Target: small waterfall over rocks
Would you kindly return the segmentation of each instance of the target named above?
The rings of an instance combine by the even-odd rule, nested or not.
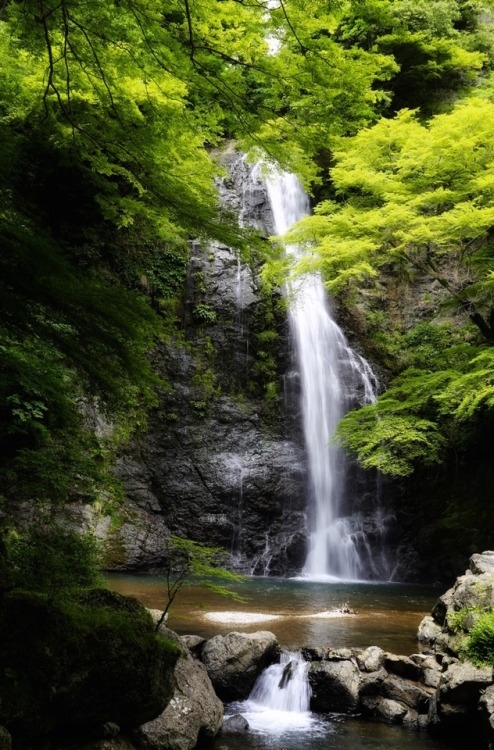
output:
[[[311,690],[308,679],[309,663],[305,661],[300,653],[283,650],[280,657],[280,662],[267,667],[258,678],[247,700],[232,705],[229,710],[242,715],[247,719],[251,731],[278,735],[288,732],[305,730],[317,721],[310,712]]]
[[[369,364],[351,348],[335,320],[320,275],[315,273],[303,276],[291,286],[289,315],[300,379],[302,416],[309,469],[312,529],[308,554],[303,573],[311,578],[330,577],[342,579],[389,578],[390,567],[382,546],[375,557],[365,527],[373,526],[373,536],[383,538],[391,518],[383,513],[379,505],[379,492],[375,497],[372,517],[365,520],[360,513],[348,517],[345,502],[349,468],[345,453],[332,440],[338,423],[345,413],[354,406],[374,403],[376,396],[377,380]],[[283,172],[267,178],[267,189],[273,213],[275,233],[282,234],[309,212],[309,201],[295,175]],[[300,254],[299,247],[289,246],[286,251],[296,256]]]

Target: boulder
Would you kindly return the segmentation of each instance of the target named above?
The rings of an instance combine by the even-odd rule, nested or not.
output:
[[[420,666],[423,675],[422,679],[424,686],[435,688],[438,686],[442,669],[441,663],[437,659],[436,655],[432,654],[413,654],[410,658]]]
[[[322,661],[326,656],[327,649],[324,649],[320,647],[306,647],[301,650],[302,657],[308,662]]]
[[[409,680],[420,680],[422,677],[422,669],[413,660],[406,656],[402,656],[386,653],[384,661],[384,668],[390,673]]]
[[[480,695],[480,691],[489,686],[492,682],[492,667],[477,667],[469,662],[462,663],[456,662],[451,664],[441,676],[439,687],[439,696],[441,703],[450,704],[457,704],[466,707],[476,705]]]
[[[376,697],[367,697],[362,700],[362,712],[365,717],[380,721],[389,724],[403,724],[407,716],[410,717],[412,713],[404,705],[394,700],[378,696]]]
[[[236,714],[225,718],[221,731],[222,733],[233,734],[239,734],[247,732],[249,729],[249,724],[247,720],[240,714]]]
[[[184,635],[180,637],[181,643],[187,648],[194,657],[200,659],[203,647],[206,642],[205,638],[195,635]]]
[[[176,645],[156,636],[149,613],[135,600],[104,589],[93,589],[82,593],[70,601],[52,599],[30,592],[17,592],[4,596],[0,612],[0,722],[6,726],[17,746],[34,747],[54,736],[61,738],[72,736],[100,736],[104,725],[116,724],[124,729],[136,727],[160,714],[171,698],[173,685],[173,669],[179,653]]]
[[[463,663],[458,662],[450,664],[441,677],[434,698],[431,702],[429,713],[429,729],[434,735],[446,738],[468,737],[470,741],[480,741],[480,725],[478,719],[478,706],[481,693],[492,684],[492,667],[477,668],[469,662]]]
[[[490,572],[474,575],[465,575],[458,578],[453,589],[453,598],[452,607],[455,612],[469,607],[474,607],[489,608],[494,606],[494,575]]]
[[[201,737],[214,737],[220,730],[223,719],[223,705],[216,695],[204,665],[192,657],[190,653],[184,648],[175,668],[174,676],[175,684],[173,696],[163,713],[152,721],[141,726],[133,735],[136,746],[145,750],[193,750]]]
[[[247,698],[251,691],[257,678],[264,668],[277,659],[279,651],[276,635],[268,631],[260,631],[253,633],[232,632],[224,636],[218,635],[206,642],[202,650],[202,660],[213,685],[219,697],[225,702]]]
[[[309,682],[312,689],[311,710],[322,713],[331,712],[353,713],[357,709],[359,697],[360,675],[357,665],[351,660],[335,660],[324,662],[313,662],[309,669]]]
[[[376,672],[381,669],[384,662],[385,652],[380,648],[375,646],[371,646],[357,656],[357,662],[360,670],[364,672]]]
[[[388,676],[386,671],[382,668],[379,670],[367,673],[362,673],[361,675],[359,695],[361,699],[368,697],[372,697],[373,698],[381,695],[383,682]]]
[[[431,612],[432,617],[435,623],[442,627],[445,623],[446,615],[449,609],[452,608],[453,598],[453,587],[446,592],[446,593],[439,597]]]
[[[381,695],[386,698],[396,701],[415,711],[419,714],[428,714],[429,703],[434,691],[432,688],[428,688],[415,682],[393,675],[389,675],[383,682],[381,688]]]
[[[431,615],[426,615],[422,620],[419,626],[417,637],[419,643],[433,645],[436,643],[442,632],[441,628]]]

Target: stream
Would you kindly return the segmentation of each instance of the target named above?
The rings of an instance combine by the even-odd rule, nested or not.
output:
[[[422,617],[429,612],[443,589],[406,584],[329,582],[293,579],[252,577],[230,587],[246,599],[243,603],[219,596],[198,586],[185,587],[180,593],[170,613],[169,626],[180,634],[194,633],[207,638],[237,630],[251,632],[264,629],[274,632],[282,646],[291,649],[322,646],[343,647],[347,646],[364,647],[375,645],[397,654],[410,654],[417,651],[416,633]],[[158,577],[146,575],[135,576],[112,574],[107,577],[108,585],[121,593],[134,596],[150,608],[164,609],[164,581]],[[339,615],[333,611],[345,605],[355,611],[357,615]]]

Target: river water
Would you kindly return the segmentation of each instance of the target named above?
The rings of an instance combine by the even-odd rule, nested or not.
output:
[[[416,632],[422,617],[429,612],[442,590],[405,584],[380,584],[336,582],[322,582],[306,580],[253,577],[231,587],[246,600],[239,602],[224,598],[198,586],[192,586],[182,589],[170,613],[169,626],[181,634],[194,633],[207,638],[237,630],[249,632],[262,629],[273,631],[282,645],[293,650],[302,646],[363,647],[376,645],[395,653],[409,654],[417,651]],[[146,575],[134,576],[113,574],[108,577],[108,585],[119,592],[137,597],[147,607],[163,609],[165,604],[164,581],[158,577]],[[345,605],[355,611],[356,615],[342,615],[335,611]]]

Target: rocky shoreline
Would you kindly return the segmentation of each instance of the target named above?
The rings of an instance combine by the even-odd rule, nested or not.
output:
[[[494,683],[492,666],[476,666],[464,658],[464,644],[469,632],[481,614],[494,609],[494,551],[471,556],[469,568],[438,601],[431,612],[420,624],[418,636],[418,652],[409,656],[395,655],[375,646],[365,648],[301,648],[302,656],[309,662],[308,677],[312,692],[310,709],[319,714],[340,713],[389,724],[400,725],[409,730],[424,731],[451,744],[486,750],[494,749]],[[199,742],[222,732],[247,731],[246,721],[239,717],[224,722],[223,703],[247,699],[261,671],[279,660],[281,651],[275,635],[266,630],[253,633],[234,632],[207,640],[195,635],[179,636],[162,625],[159,632],[181,650],[174,671],[173,695],[162,714],[138,727],[122,732],[111,715],[102,726],[100,738],[88,743],[54,744],[61,750],[157,750],[193,750]],[[0,750],[11,747],[8,732],[0,732]],[[152,611],[155,620],[159,613]]]

